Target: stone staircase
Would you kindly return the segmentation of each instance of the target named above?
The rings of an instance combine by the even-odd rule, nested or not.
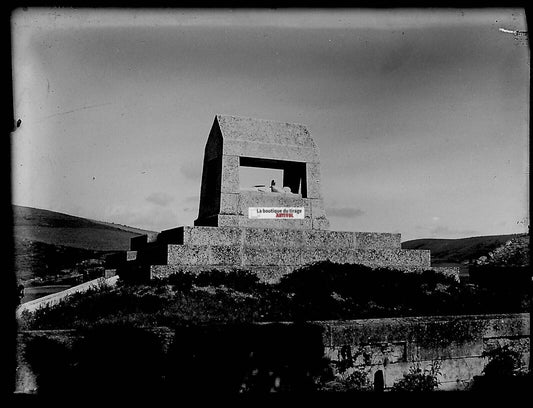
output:
[[[108,267],[118,268],[119,274],[140,273],[147,279],[162,278],[178,272],[197,273],[214,270],[224,271],[243,270],[253,272],[263,281],[272,283],[278,281],[280,277],[308,264],[326,260],[336,263],[360,264],[372,267],[391,267],[407,271],[418,271],[433,269],[452,274],[459,273],[453,268],[431,268],[430,250],[409,250],[401,249],[400,234],[386,233],[332,231],[324,230],[273,229],[266,228],[184,226],[159,233],[136,237],[131,240],[130,251],[116,255],[108,261]]]

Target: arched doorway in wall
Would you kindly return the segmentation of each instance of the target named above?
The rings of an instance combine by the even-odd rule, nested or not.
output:
[[[379,392],[383,392],[384,390],[384,378],[383,371],[381,370],[377,370],[374,375],[374,380],[373,385],[374,391]]]

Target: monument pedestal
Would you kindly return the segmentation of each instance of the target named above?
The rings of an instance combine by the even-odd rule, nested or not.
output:
[[[276,283],[280,277],[306,265],[325,260],[341,264],[359,264],[371,267],[388,267],[413,272],[431,269],[430,250],[409,250],[401,249],[400,234],[338,231],[258,228],[244,227],[193,227],[185,226],[161,232],[157,235],[139,237],[132,239],[132,249],[129,253],[130,262],[145,268],[151,279],[163,278],[175,273],[198,273],[216,270],[223,272],[242,270],[256,274],[262,282]],[[449,268],[439,271],[453,273]]]

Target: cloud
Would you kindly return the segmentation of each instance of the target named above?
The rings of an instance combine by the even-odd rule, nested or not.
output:
[[[146,201],[161,206],[166,206],[175,200],[174,199],[171,195],[170,195],[164,192],[155,192],[146,197]]]
[[[202,167],[202,163],[198,161],[193,161],[195,162],[190,162],[183,164],[180,168],[181,173],[187,178],[193,180],[200,180],[201,176]]]
[[[330,207],[326,209],[326,213],[330,216],[334,217],[347,218],[359,217],[365,214],[365,211],[364,211],[360,209],[348,207]]]

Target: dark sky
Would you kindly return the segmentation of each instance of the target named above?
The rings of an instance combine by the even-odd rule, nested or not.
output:
[[[219,113],[306,124],[321,152],[323,194],[333,230],[402,232],[402,239],[429,237],[449,238],[527,231],[528,215],[529,48],[526,38],[500,30],[527,30],[524,11],[508,9],[452,10],[304,10],[196,11],[104,10],[64,11],[33,9],[13,14],[15,113],[24,123],[13,135],[14,203],[157,230],[192,224],[196,217],[204,146],[215,114]]]

